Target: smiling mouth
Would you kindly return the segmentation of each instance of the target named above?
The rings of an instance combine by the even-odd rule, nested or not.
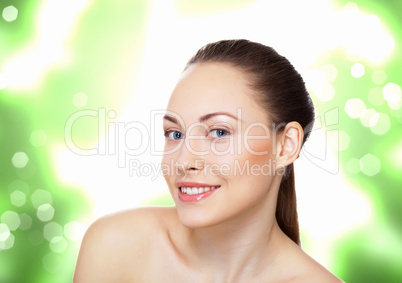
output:
[[[220,185],[217,186],[207,187],[179,187],[179,189],[183,194],[192,195],[201,194],[208,191],[213,190],[215,190],[221,187]]]

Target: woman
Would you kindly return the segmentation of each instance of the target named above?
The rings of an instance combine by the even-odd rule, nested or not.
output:
[[[203,46],[189,62],[171,96],[164,119],[165,149],[162,161],[162,170],[176,207],[164,207],[142,208],[99,219],[89,228],[84,238],[78,260],[74,278],[75,282],[319,282],[342,282],[301,250],[300,245],[294,183],[293,163],[299,155],[302,146],[308,137],[314,118],[314,107],[301,77],[287,59],[277,54],[272,48],[245,40],[225,40]]]

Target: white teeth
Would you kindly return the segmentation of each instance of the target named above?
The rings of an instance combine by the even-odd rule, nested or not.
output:
[[[185,194],[192,195],[199,194],[212,190],[219,188],[221,186],[216,186],[218,187],[199,187],[201,188],[193,187],[180,187],[181,192]]]

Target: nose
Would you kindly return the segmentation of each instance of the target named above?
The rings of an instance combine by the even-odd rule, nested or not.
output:
[[[179,155],[176,164],[178,170],[184,173],[192,172],[196,174],[203,170],[205,166],[205,160],[202,155],[205,155],[205,152],[200,150],[202,147],[202,140],[193,139],[189,139],[181,146]]]

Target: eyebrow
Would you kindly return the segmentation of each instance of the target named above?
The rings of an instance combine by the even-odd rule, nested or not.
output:
[[[199,118],[199,122],[204,122],[216,116],[224,115],[232,118],[236,120],[240,120],[236,116],[230,113],[226,112],[213,112],[215,113],[210,113],[202,116]],[[168,115],[166,115],[162,118],[164,119],[177,124],[180,124],[177,119],[172,116]],[[242,121],[241,119],[240,121]]]
[[[166,120],[167,120],[174,123],[179,124],[178,120],[172,116],[168,115],[164,115],[163,119]]]

